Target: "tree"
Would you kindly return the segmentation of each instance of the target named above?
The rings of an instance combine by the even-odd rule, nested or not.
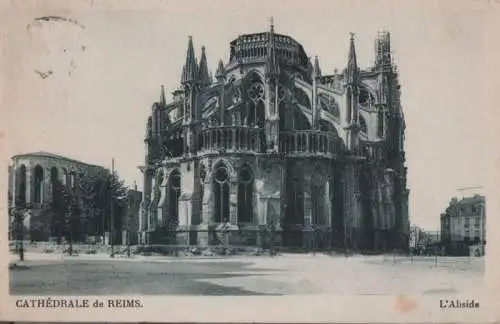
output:
[[[21,206],[17,205],[18,206],[10,208],[10,215],[12,218],[12,224],[11,224],[13,231],[14,236],[16,240],[17,250],[19,255],[19,259],[21,262],[24,261],[24,248],[23,244],[24,238],[24,215],[26,211],[25,206]]]
[[[121,179],[120,180],[117,174],[110,172],[107,168],[95,173],[89,174],[82,177],[79,186],[82,197],[82,212],[89,216],[89,220],[95,234],[104,236],[105,232],[109,230],[112,242],[114,233],[113,229],[122,227],[124,219],[128,211],[127,201],[128,197],[128,190]]]
[[[85,216],[82,212],[81,194],[80,194],[78,185],[72,186],[66,185],[59,181],[55,181],[53,184],[54,188],[53,189],[54,197],[52,206],[52,210],[54,214],[54,218],[58,235],[58,241],[59,245],[63,236],[69,244],[68,251],[69,255],[73,255],[73,244],[76,238],[78,240],[83,232],[82,227],[83,220]]]

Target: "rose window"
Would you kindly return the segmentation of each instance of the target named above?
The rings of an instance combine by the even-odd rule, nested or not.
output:
[[[261,99],[264,97],[264,88],[262,84],[257,82],[256,82],[252,84],[248,90],[248,94],[251,100],[252,99],[254,101]]]
[[[229,176],[226,168],[222,167],[219,167],[215,172],[214,179],[219,183],[223,183],[227,181]]]

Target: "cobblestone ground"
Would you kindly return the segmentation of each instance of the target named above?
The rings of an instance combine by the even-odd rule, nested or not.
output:
[[[25,267],[15,267],[10,270],[10,294],[49,295],[59,294],[66,295],[141,294],[148,295],[202,295],[225,296],[317,294],[381,295],[404,294],[458,294],[475,292],[483,284],[484,258],[474,258],[418,257],[413,258],[386,256],[355,256],[347,258],[342,256],[310,255],[283,255],[272,258],[268,256],[251,257],[203,258],[196,257],[188,258],[144,257],[110,259],[105,255],[66,257],[56,254],[48,255],[27,253]]]

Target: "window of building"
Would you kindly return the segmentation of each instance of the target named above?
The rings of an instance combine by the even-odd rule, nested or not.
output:
[[[470,219],[469,217],[465,217],[465,220],[464,227],[467,228],[469,227]]]
[[[464,238],[467,242],[470,238],[470,233],[467,229],[467,231],[465,231],[465,235]]]
[[[477,216],[475,218],[475,227],[479,227],[480,225],[480,218],[481,217]]]

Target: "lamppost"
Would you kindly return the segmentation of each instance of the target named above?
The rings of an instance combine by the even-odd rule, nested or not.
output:
[[[108,197],[110,198],[110,230],[109,239],[111,247],[110,256],[112,258],[114,258],[114,200],[112,187],[114,183],[115,172],[114,169],[114,157],[112,160],[112,172],[109,187],[108,186],[109,193]]]

